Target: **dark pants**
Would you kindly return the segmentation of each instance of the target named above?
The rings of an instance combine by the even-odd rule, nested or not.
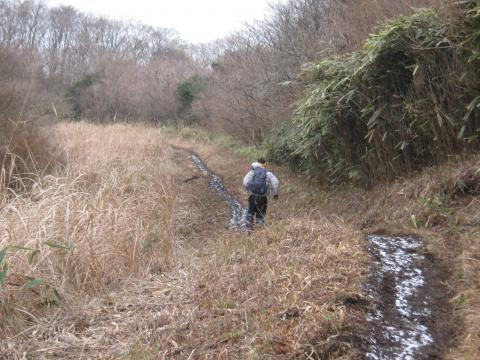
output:
[[[264,218],[266,214],[267,210],[267,196],[251,195],[249,197],[249,205],[247,215],[247,224],[250,228],[254,223],[254,218],[256,215],[256,225],[264,225]]]

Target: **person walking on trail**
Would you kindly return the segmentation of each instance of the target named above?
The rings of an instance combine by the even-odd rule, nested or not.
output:
[[[252,163],[250,171],[246,175],[243,180],[243,185],[248,192],[249,196],[248,200],[249,204],[247,214],[247,227],[251,229],[253,226],[255,216],[257,225],[264,225],[266,212],[267,212],[267,196],[269,192],[272,194],[274,199],[278,200],[279,184],[279,180],[273,173],[266,170],[266,160],[262,158],[256,162]]]

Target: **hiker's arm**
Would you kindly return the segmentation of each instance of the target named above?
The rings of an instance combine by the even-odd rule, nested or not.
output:
[[[251,183],[254,173],[252,170],[247,173],[248,174],[244,177],[243,181],[243,185],[246,190]]]
[[[280,183],[278,178],[272,173],[268,171],[267,176],[271,186],[271,191],[273,196],[277,196],[278,195]]]

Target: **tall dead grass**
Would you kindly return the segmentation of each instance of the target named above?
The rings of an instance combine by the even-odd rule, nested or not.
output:
[[[58,154],[49,139],[53,134],[47,134],[31,119],[39,118],[39,114],[45,114],[44,102],[39,101],[40,96],[37,88],[38,80],[34,72],[28,64],[28,58],[14,51],[0,47],[0,202],[10,191],[14,193],[23,192],[30,188],[37,179],[53,169],[59,162]]]
[[[46,133],[32,122],[22,121],[4,120],[0,119],[0,198],[9,196],[9,189],[13,193],[25,192],[31,188],[38,178],[43,176],[52,171],[56,167],[62,163],[61,155],[49,140]]]
[[[77,124],[60,124],[49,130],[64,141],[63,146],[68,160],[64,170],[59,176],[48,175],[37,177],[28,194],[16,193],[0,208],[0,249],[8,249],[4,262],[8,264],[8,272],[2,290],[0,321],[7,333],[14,333],[19,319],[27,321],[34,319],[36,313],[53,305],[67,304],[84,299],[87,294],[93,295],[118,290],[126,279],[164,270],[174,264],[173,221],[176,194],[173,178],[177,165],[167,161],[168,151],[162,142],[159,131],[142,127],[120,126],[101,127],[81,123]]]

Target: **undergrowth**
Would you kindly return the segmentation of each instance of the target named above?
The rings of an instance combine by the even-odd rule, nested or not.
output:
[[[302,76],[307,85],[306,97],[298,103],[295,118],[273,132],[267,144],[269,158],[280,162],[289,163],[299,171],[320,177],[329,182],[345,182],[372,183],[381,179],[387,179],[442,162],[451,154],[468,153],[479,149],[480,107],[480,43],[479,39],[480,7],[477,1],[462,1],[453,5],[448,16],[442,12],[431,9],[420,9],[410,16],[403,16],[389,22],[368,38],[360,50],[341,56],[334,56],[306,66]]]

